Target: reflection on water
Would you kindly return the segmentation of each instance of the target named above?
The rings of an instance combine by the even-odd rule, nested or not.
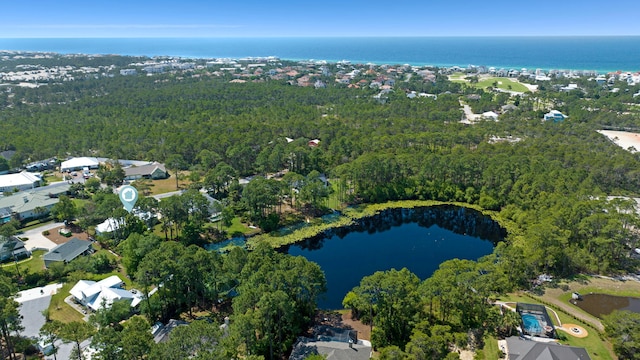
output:
[[[341,302],[346,293],[359,284],[362,277],[370,275],[375,272],[406,267],[422,279],[428,278],[438,267],[444,261],[455,258],[474,260],[491,253],[495,243],[502,240],[506,233],[496,222],[474,210],[452,206],[435,206],[412,209],[391,209],[371,218],[361,219],[357,225],[339,229],[334,229],[324,234],[294,245],[284,247],[279,250],[294,255],[301,255],[312,261],[317,262],[325,272],[328,290],[324,299],[319,300],[319,308],[332,309],[342,308]]]
[[[616,296],[601,294],[590,294],[582,296],[582,300],[574,301],[573,303],[590,314],[600,318],[605,315],[609,314],[615,310],[625,310],[640,313],[640,298]]]

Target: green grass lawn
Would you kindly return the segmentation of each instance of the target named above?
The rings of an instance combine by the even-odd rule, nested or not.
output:
[[[491,335],[487,335],[484,339],[484,345],[483,349],[477,351],[476,359],[495,360],[499,360],[498,353],[498,347],[497,338]]]
[[[479,88],[485,88],[494,87],[493,83],[497,83],[497,87],[504,90],[520,92],[529,92],[528,88],[523,85],[508,78],[491,77],[491,78],[484,79],[475,84],[469,84],[472,86]]]
[[[62,322],[67,323],[77,321],[83,321],[83,314],[77,311],[66,303],[65,304],[64,299],[68,296],[71,288],[76,284],[68,283],[63,285],[63,286],[56,294],[52,296],[51,301],[49,308],[49,318],[52,320],[58,320]]]
[[[27,273],[35,273],[44,270],[44,266],[43,255],[48,251],[42,250],[38,250],[33,252],[31,258],[18,261],[18,268],[20,272],[23,276]],[[15,262],[11,262],[2,265],[2,269],[10,273],[15,274],[16,272],[16,266]]]

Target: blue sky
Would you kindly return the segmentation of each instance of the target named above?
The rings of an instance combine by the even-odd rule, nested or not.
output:
[[[89,0],[21,0],[17,1],[3,1],[0,7],[0,37],[8,38],[21,37],[280,37],[303,36],[468,36],[587,35],[640,35],[640,22],[634,19],[640,12],[640,0],[611,0],[605,1],[587,0],[489,1],[467,0],[452,1],[430,0],[415,1],[347,0],[304,1],[280,0],[265,1],[249,0],[235,1],[199,0],[157,0],[153,1],[121,0],[95,1]]]

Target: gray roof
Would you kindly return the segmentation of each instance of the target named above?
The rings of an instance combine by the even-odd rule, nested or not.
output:
[[[85,252],[90,249],[92,244],[91,241],[81,240],[77,238],[73,238],[65,243],[59,245],[53,248],[47,253],[43,257],[45,264],[49,262],[63,261],[67,262],[71,261]]]
[[[306,359],[309,355],[318,354],[325,355],[327,360],[369,360],[371,355],[372,350],[371,347],[359,344],[353,344],[350,348],[349,343],[334,341],[318,341],[308,338],[300,338],[294,347],[292,353],[289,358],[289,360],[299,360]]]
[[[561,345],[554,343],[539,342],[521,339],[517,337],[507,337],[508,360],[591,360],[586,350],[582,348]]]
[[[70,186],[68,183],[63,183],[54,185],[21,192],[13,194],[13,195],[0,197],[0,209],[5,208],[9,208],[13,212],[20,214],[21,213],[32,211],[37,207],[49,208],[58,202],[58,198],[51,196],[56,196],[65,193],[69,190]]]
[[[167,342],[169,340],[170,334],[176,327],[184,325],[188,325],[188,323],[182,320],[170,319],[166,325],[160,324],[154,328],[153,334],[155,343]]]
[[[4,260],[12,258],[14,256],[18,256],[29,252],[25,248],[24,244],[21,240],[16,237],[12,236],[8,238],[0,235],[0,260]]]
[[[152,175],[156,169],[160,169],[163,173],[167,172],[164,164],[159,163],[155,163],[147,164],[148,165],[134,166],[128,167],[124,169],[125,173],[125,176],[136,176],[134,175],[148,176]]]

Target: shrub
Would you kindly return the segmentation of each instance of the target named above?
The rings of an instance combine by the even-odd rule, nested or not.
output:
[[[46,236],[50,235],[50,234],[49,230],[46,230],[42,232],[42,235]]]

